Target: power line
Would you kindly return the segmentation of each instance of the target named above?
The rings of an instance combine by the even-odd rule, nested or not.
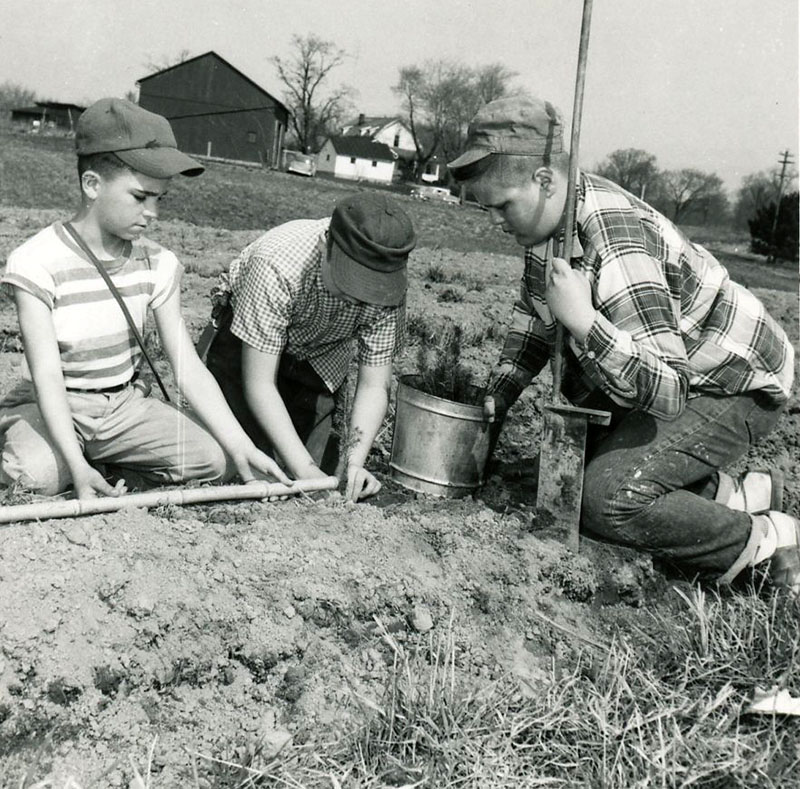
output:
[[[774,214],[770,238],[770,249],[771,251],[770,260],[775,260],[776,256],[775,244],[780,208],[784,190],[784,185],[787,175],[786,171],[788,165],[793,163],[788,148],[782,154],[782,159],[778,162],[781,166],[778,188],[776,206]]]

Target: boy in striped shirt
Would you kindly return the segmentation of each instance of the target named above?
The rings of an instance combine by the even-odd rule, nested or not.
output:
[[[736,479],[722,471],[772,430],[787,405],[793,378],[793,350],[784,332],[752,293],[730,280],[727,272],[709,252],[688,240],[675,225],[646,204],[606,179],[579,171],[575,226],[565,230],[573,234],[573,259],[567,262],[553,254],[553,244],[563,238],[569,155],[564,148],[561,116],[552,104],[538,99],[512,98],[488,103],[472,120],[464,154],[448,165],[457,180],[467,183],[494,223],[524,247],[524,275],[500,361],[493,375],[485,408],[501,417],[553,355],[556,321],[560,321],[569,337],[562,394],[575,404],[612,411],[611,428],[595,430],[584,478],[583,527],[605,537],[649,551],[728,583],[748,566],[766,567],[773,583],[800,592],[800,521],[782,512],[782,479],[775,472],[752,472]]]
[[[53,496],[71,485],[78,499],[125,493],[127,476],[139,485],[223,480],[237,473],[246,482],[263,475],[289,481],[273,460],[257,449],[236,421],[213,378],[197,356],[182,319],[180,307],[180,264],[173,253],[142,236],[150,222],[157,217],[157,205],[174,174],[199,175],[205,168],[178,150],[168,120],[121,99],[101,99],[82,113],[75,131],[82,204],[71,224],[107,272],[126,305],[139,332],[143,334],[147,309],[153,312],[161,344],[171,364],[178,389],[193,410],[193,414],[151,397],[137,378],[143,355],[122,311],[95,265],[59,222],[45,228],[12,252],[1,280],[14,294],[24,348],[23,379],[0,403],[0,435],[3,439],[0,482]],[[121,477],[113,488],[95,466],[113,465]]]

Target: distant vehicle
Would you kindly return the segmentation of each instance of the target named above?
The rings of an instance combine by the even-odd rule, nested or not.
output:
[[[288,162],[287,168],[287,172],[309,177],[313,177],[316,172],[316,157],[312,155],[304,154],[296,152],[291,152],[291,158]]]
[[[455,205],[460,204],[459,198],[451,193],[446,187],[426,185],[418,185],[411,189],[410,196],[417,199],[426,200],[436,200]]]

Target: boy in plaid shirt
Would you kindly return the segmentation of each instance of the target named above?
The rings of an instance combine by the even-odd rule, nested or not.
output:
[[[339,201],[330,219],[290,221],[271,230],[244,249],[229,268],[230,309],[209,349],[208,364],[241,424],[259,448],[279,454],[289,472],[307,478],[330,474],[337,470],[339,446],[331,425],[336,395],[344,382],[356,345],[358,373],[350,426],[353,445],[346,447],[346,498],[355,501],[378,492],[381,483],[363,466],[387,411],[393,359],[403,344],[407,258],[416,241],[411,222],[396,202],[379,193],[363,192]]]
[[[547,101],[513,98],[491,102],[478,112],[471,123],[464,154],[448,165],[457,180],[467,183],[492,220],[526,249],[521,289],[500,361],[492,377],[485,409],[500,418],[553,355],[556,320],[569,336],[562,393],[574,404],[612,411],[612,427],[594,434],[585,476],[582,520],[585,528],[605,537],[649,551],[699,571],[709,571],[728,583],[748,566],[763,565],[775,584],[800,592],[800,521],[782,512],[782,480],[777,472],[750,472],[735,480],[722,470],[773,429],[788,400],[793,377],[793,350],[784,332],[752,293],[730,280],[727,272],[708,251],[688,240],[669,220],[629,193],[601,177],[579,172],[578,189],[572,261],[554,257],[553,243],[563,238],[569,156],[564,147],[561,114]]]

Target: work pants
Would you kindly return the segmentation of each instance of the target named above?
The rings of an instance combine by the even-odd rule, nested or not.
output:
[[[109,393],[67,391],[67,397],[77,438],[87,460],[95,466],[104,466],[113,474],[125,479],[129,489],[187,482],[218,482],[229,476],[226,455],[215,439],[187,411],[147,395],[145,386],[138,382]],[[53,444],[36,400],[33,384],[23,380],[0,401],[0,440],[3,448],[0,457],[0,484],[15,485],[45,495],[57,495],[72,484],[71,476],[64,460]]]
[[[281,355],[277,377],[277,388],[290,416],[296,432],[317,465],[326,473],[335,474],[339,453],[339,440],[333,429],[333,417],[335,406],[335,397],[309,363],[285,352]],[[234,415],[258,448],[270,455],[275,455],[274,447],[250,409],[245,398],[242,375],[242,342],[230,332],[227,323],[223,323],[208,351],[207,364],[218,383]]]
[[[724,573],[745,551],[752,529],[751,516],[715,502],[719,470],[725,469],[774,428],[784,408],[770,403],[760,392],[730,396],[702,396],[689,399],[682,414],[670,422],[642,412],[620,409],[604,396],[593,396],[582,406],[612,410],[611,427],[591,427],[584,484],[582,527],[611,540],[642,549],[698,572]]]

